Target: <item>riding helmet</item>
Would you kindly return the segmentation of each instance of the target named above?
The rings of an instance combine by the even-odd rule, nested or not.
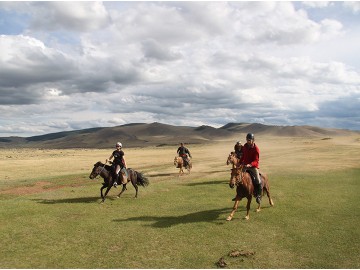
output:
[[[250,133],[248,133],[246,137],[247,140],[254,140],[254,134]]]
[[[118,142],[117,141],[116,146],[118,146],[122,147],[122,143]]]

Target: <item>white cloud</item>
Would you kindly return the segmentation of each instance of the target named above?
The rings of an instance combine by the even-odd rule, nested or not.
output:
[[[331,6],[331,2],[327,1],[303,1],[302,4],[307,7],[316,8],[324,8],[329,6],[330,4]]]
[[[109,22],[109,17],[107,11],[101,2],[73,2],[69,3],[59,2],[54,2],[30,2],[29,10],[31,14],[30,28],[38,31],[43,30],[56,31],[60,30],[77,31],[81,32],[84,31],[90,31],[100,29],[106,26]]]
[[[173,124],[194,125],[205,124],[217,126],[229,122],[243,122],[260,121],[273,124],[305,124],[318,113],[324,114],[332,125],[342,121],[334,119],[334,115],[326,116],[325,106],[336,99],[341,100],[338,108],[348,108],[343,102],[359,94],[360,76],[360,66],[356,64],[358,33],[356,24],[343,23],[342,17],[331,15],[332,4],[314,5],[309,3],[303,6],[289,2],[66,2],[26,2],[23,4],[0,4],[1,9],[25,15],[23,34],[0,35],[0,112],[7,116],[9,121],[0,120],[0,134],[9,134],[16,131],[17,124],[30,127],[28,134],[51,132],[81,128],[138,122],[163,122]],[[321,15],[313,16],[318,10],[327,11]],[[338,43],[345,48],[339,51]],[[176,119],[180,113],[182,120]],[[347,120],[347,125],[355,125]]]
[[[360,11],[360,2],[358,1],[344,1],[343,4],[345,7],[350,9],[354,14],[358,14]]]

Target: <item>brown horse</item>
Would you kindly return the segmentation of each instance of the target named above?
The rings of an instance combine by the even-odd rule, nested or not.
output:
[[[235,152],[231,152],[228,157],[227,160],[226,164],[228,165],[231,164],[233,165],[233,168],[241,166],[240,165],[240,159],[237,157]]]
[[[192,168],[192,163],[190,159],[189,160],[188,164],[185,167],[184,165],[184,161],[182,157],[176,156],[175,155],[174,161],[174,165],[177,167],[175,168],[179,168],[179,176],[183,174],[184,174],[184,167],[186,170],[187,168],[189,175]]]
[[[231,176],[229,185],[232,189],[236,184],[236,192],[237,192],[234,205],[231,214],[227,217],[227,221],[231,221],[238,207],[239,203],[242,198],[247,198],[247,205],[246,207],[247,211],[245,219],[248,220],[249,218],[249,213],[252,196],[254,196],[254,186],[250,175],[242,165],[238,168],[233,168],[231,171]],[[263,174],[260,174],[261,180],[262,189],[262,193],[266,191],[269,203],[272,207],[274,205],[273,201],[270,195],[269,181],[267,175]],[[259,212],[261,206],[259,203],[256,212]]]
[[[93,179],[100,175],[104,180],[103,186],[102,186],[100,190],[102,201],[101,200],[102,204],[105,200],[105,198],[109,191],[112,187],[114,182],[113,178],[113,174],[111,173],[112,169],[112,167],[108,165],[104,164],[99,161],[95,164],[93,169],[89,177],[91,179]],[[127,168],[128,178],[131,182],[134,187],[136,191],[135,198],[137,198],[138,192],[138,185],[140,185],[144,187],[148,185],[149,183],[148,179],[141,173],[134,170],[130,168]],[[124,183],[121,192],[116,196],[119,198],[123,192],[128,189],[126,187],[127,183]],[[103,189],[104,189],[107,188],[104,195],[103,194]]]

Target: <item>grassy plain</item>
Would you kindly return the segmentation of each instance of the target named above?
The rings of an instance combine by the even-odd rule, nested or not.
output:
[[[0,181],[1,225],[0,268],[216,268],[216,262],[223,256],[228,268],[360,268],[359,252],[360,248],[360,204],[358,192],[360,185],[360,137],[349,137],[319,138],[285,138],[265,137],[256,139],[261,151],[261,169],[269,175],[272,194],[276,206],[270,207],[264,199],[262,212],[254,213],[255,206],[253,202],[249,221],[244,220],[245,212],[245,200],[241,205],[232,222],[225,221],[232,208],[235,191],[228,188],[229,168],[225,163],[228,153],[233,149],[234,141],[226,141],[200,145],[187,145],[193,154],[193,172],[179,178],[173,162],[177,147],[124,148],[128,166],[144,173],[151,182],[147,188],[140,187],[139,199],[133,199],[134,190],[131,185],[119,200],[114,197],[120,189],[112,189],[105,203],[99,205],[99,191],[102,179],[92,180],[88,179],[93,163],[107,159],[113,149],[86,149],[64,150],[28,149],[0,149]],[[256,254],[230,258],[229,253],[235,249]]]

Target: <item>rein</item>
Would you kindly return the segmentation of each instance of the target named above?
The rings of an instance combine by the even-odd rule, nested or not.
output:
[[[243,183],[244,174],[245,174],[244,166],[240,165],[242,166],[238,167],[240,170],[239,179],[237,176],[236,178],[235,185],[237,186]]]
[[[95,177],[96,179],[99,175],[100,177],[100,175],[104,169],[106,165],[106,162],[102,168],[101,168],[100,172],[98,172],[96,177]]]

